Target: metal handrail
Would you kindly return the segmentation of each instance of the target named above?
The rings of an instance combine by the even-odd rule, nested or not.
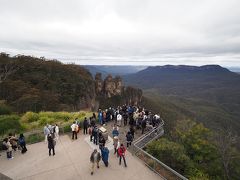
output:
[[[136,140],[133,143],[133,147],[135,148],[133,152],[134,154],[138,154],[136,153],[140,152],[147,156],[148,158],[153,160],[154,162],[159,164],[167,170],[173,174],[177,177],[183,180],[188,180],[188,179],[171,168],[165,164],[148,153],[143,149],[145,146],[153,140],[157,138],[159,137],[157,136],[162,136],[164,134],[159,134],[156,136],[151,138],[150,140],[143,145],[143,147],[139,147],[138,144],[153,133],[156,132],[162,132],[161,129],[163,129],[164,122],[163,119],[160,125],[156,128],[155,128],[149,132],[141,136]],[[156,173],[162,178],[165,179],[167,179],[161,175],[157,170],[153,168],[148,164],[144,161],[145,164]]]
[[[160,128],[163,128],[164,123],[163,119],[160,124],[159,124],[157,128],[152,129],[152,130],[141,136],[137,139],[134,141],[133,140],[133,145],[135,142],[135,144],[143,139],[148,136],[150,135],[148,134],[150,134],[154,131],[155,131]]]

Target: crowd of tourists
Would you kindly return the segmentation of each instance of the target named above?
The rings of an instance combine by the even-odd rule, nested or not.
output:
[[[27,151],[26,145],[25,138],[23,134],[20,134],[18,138],[16,135],[16,134],[9,133],[9,136],[3,139],[2,148],[2,149],[6,151],[7,159],[12,159],[14,158],[13,153],[13,151],[19,151],[17,150],[21,151],[22,154],[26,153]]]
[[[114,154],[119,160],[119,165],[121,165],[122,159],[125,167],[127,167],[126,156],[126,149],[130,147],[135,137],[135,132],[139,130],[142,135],[146,131],[156,128],[160,123],[160,116],[140,107],[123,105],[116,108],[111,107],[107,109],[103,110],[99,109],[97,113],[93,113],[90,118],[85,117],[82,122],[76,118],[70,127],[72,132],[72,140],[76,140],[81,127],[84,135],[89,135],[89,141],[98,146],[99,148],[99,152],[96,147],[90,156],[91,168],[92,169],[91,174],[93,174],[96,167],[99,168],[99,163],[101,159],[107,168],[109,164],[109,150],[106,144],[108,141],[108,135],[104,134],[98,126],[98,124],[104,127],[108,122],[113,122],[113,126],[111,134],[113,139]],[[13,159],[12,152],[14,150],[20,149],[23,154],[27,151],[25,139],[23,134],[20,134],[19,139],[15,135],[9,134],[9,137],[4,139],[3,144],[7,153],[7,159]],[[57,124],[53,125],[46,124],[43,129],[45,137],[45,142],[48,146],[48,152],[49,156],[55,155],[55,146],[59,138],[59,128]],[[120,128],[127,129],[124,139],[120,137]]]
[[[122,159],[126,168],[127,167],[126,158],[125,159],[126,148],[130,147],[133,141],[135,136],[135,131],[140,130],[142,135],[146,130],[151,130],[155,128],[160,124],[161,120],[159,115],[151,113],[151,112],[145,109],[140,107],[129,106],[123,105],[125,106],[120,106],[116,108],[109,108],[105,110],[98,109],[97,115],[93,112],[93,116],[89,118],[85,118],[82,124],[83,130],[83,134],[89,134],[90,138],[90,142],[94,144],[99,146],[100,152],[95,148],[93,152],[90,157],[90,161],[92,164],[92,170],[91,174],[93,174],[95,167],[99,168],[99,162],[101,158],[106,167],[108,167],[108,163],[109,149],[105,146],[108,138],[104,135],[98,127],[97,122],[103,126],[112,121],[114,124],[111,134],[113,138],[114,153],[119,159],[119,165],[121,165]],[[72,139],[74,139],[76,132],[80,128],[76,128],[78,122],[74,122],[71,127],[72,129]],[[120,128],[127,128],[128,130],[125,136],[125,140],[120,139]]]

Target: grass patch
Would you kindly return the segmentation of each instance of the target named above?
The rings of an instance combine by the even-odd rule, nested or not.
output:
[[[35,133],[37,134],[32,134],[26,137],[26,143],[29,144],[37,143],[43,141],[45,138],[43,133]]]

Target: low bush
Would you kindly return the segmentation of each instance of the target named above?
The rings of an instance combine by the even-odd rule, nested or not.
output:
[[[45,138],[43,134],[38,134],[40,133],[36,134],[33,134],[26,137],[26,143],[29,144],[37,143],[43,141]]]
[[[0,134],[2,135],[7,134],[11,132],[13,133],[14,132],[18,133],[19,132],[23,130],[23,128],[20,123],[20,117],[16,115],[0,115]]]
[[[35,122],[39,120],[39,114],[37,113],[32,112],[28,112],[24,114],[21,119],[22,122],[27,123]]]
[[[0,115],[8,115],[12,113],[11,108],[8,106],[4,104],[0,103]]]

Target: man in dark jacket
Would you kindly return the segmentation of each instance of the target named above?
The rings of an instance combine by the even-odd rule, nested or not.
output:
[[[87,129],[88,131],[88,126],[89,126],[86,116],[83,122],[83,128],[84,134],[88,134]]]
[[[106,142],[102,134],[103,133],[99,133],[99,148],[100,150],[104,147]]]
[[[130,144],[130,147],[133,140],[133,137],[130,131],[126,134],[126,138],[127,146],[128,148]]]
[[[123,116],[124,122],[124,126],[126,126],[127,125],[128,117],[127,113],[124,113]]]
[[[19,144],[20,145],[22,149],[21,152],[24,153],[27,151],[26,145],[25,138],[23,134],[20,134],[20,136],[18,140]]]
[[[146,119],[143,119],[141,125],[142,131],[142,133],[143,135],[146,128]]]
[[[55,145],[55,141],[54,143],[55,139],[54,141],[53,136],[52,134],[48,134],[47,141],[48,139],[48,146],[49,152],[49,156],[51,156],[51,149],[53,153],[53,157],[55,154],[55,147],[54,149]]]
[[[96,150],[98,149],[94,149],[94,150],[90,157],[90,161],[92,164],[92,168],[91,175],[93,175],[95,165],[97,164],[97,168],[99,168],[99,162],[101,159],[100,153]]]
[[[92,131],[93,141],[94,144],[98,145],[99,131],[97,127],[98,126],[95,126]]]

